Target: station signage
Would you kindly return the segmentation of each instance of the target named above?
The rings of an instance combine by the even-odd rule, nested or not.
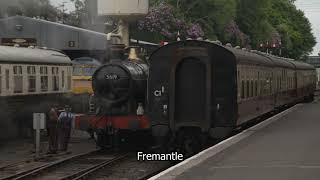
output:
[[[37,46],[37,40],[34,38],[1,38],[1,45],[8,46],[15,46],[13,45],[17,44],[21,47]]]
[[[34,130],[41,129],[45,129],[46,125],[45,123],[46,117],[44,113],[33,113],[33,128]]]

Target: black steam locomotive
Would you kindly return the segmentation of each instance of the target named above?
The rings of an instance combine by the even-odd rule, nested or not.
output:
[[[150,131],[150,127],[149,120],[144,112],[147,104],[146,99],[148,71],[148,65],[135,57],[130,57],[126,60],[113,60],[97,69],[93,76],[93,86],[96,111],[96,115],[91,120],[91,125],[96,128],[97,145],[104,148],[111,147],[118,147],[122,144],[129,144],[135,140],[141,135],[143,136]]]
[[[313,100],[316,78],[315,68],[310,65],[289,59],[282,58],[255,51],[251,51],[223,46],[211,42],[190,40],[172,43],[160,48],[153,53],[150,59],[150,65],[148,89],[148,107],[152,129],[152,133],[160,147],[168,147],[181,150],[186,154],[191,154],[199,150],[206,140],[226,137],[231,131],[257,117],[279,108],[305,100]]]

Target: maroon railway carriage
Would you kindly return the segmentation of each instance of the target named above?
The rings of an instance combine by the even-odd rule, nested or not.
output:
[[[153,135],[160,146],[168,143],[170,147],[191,152],[198,148],[206,138],[224,138],[234,129],[255,118],[279,108],[306,99],[312,99],[315,87],[315,69],[311,66],[304,63],[265,54],[260,52],[244,50],[222,46],[211,42],[190,40],[172,43],[162,47],[153,53],[150,59],[148,105]]]

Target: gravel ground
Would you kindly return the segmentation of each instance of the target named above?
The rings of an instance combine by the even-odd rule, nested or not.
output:
[[[6,141],[1,141],[0,144],[0,167],[5,165],[8,164],[14,163],[18,161],[24,160],[32,158],[35,154],[34,153],[34,145],[32,140],[28,139],[18,139],[14,140]],[[88,135],[86,132],[73,130],[72,133],[72,137],[69,145],[69,149],[72,153],[71,152],[70,156],[73,155],[86,152],[92,150],[96,148],[95,143],[93,140],[88,140]],[[43,154],[47,152],[48,148],[48,146],[47,137],[42,137],[41,150]]]

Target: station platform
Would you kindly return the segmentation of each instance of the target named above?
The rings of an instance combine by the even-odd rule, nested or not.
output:
[[[289,180],[316,180],[320,179],[320,102],[315,101],[307,104],[299,104],[235,136],[228,139],[169,169],[151,178],[160,180],[165,179],[189,180],[193,179],[202,180]]]

